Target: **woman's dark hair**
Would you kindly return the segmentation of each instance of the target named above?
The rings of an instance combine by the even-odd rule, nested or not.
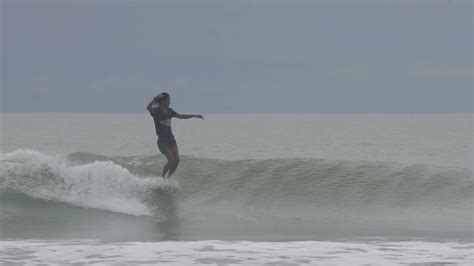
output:
[[[160,103],[164,100],[168,99],[171,96],[168,93],[164,92],[162,92],[162,93],[155,97],[156,101],[159,103]]]

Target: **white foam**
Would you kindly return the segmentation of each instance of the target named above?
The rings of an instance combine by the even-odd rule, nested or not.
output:
[[[32,150],[18,150],[7,154],[0,154],[0,174],[1,188],[23,193],[31,197],[68,203],[77,206],[101,209],[135,215],[151,215],[151,212],[144,202],[143,202],[152,190],[160,187],[175,188],[180,187],[176,180],[170,180],[159,177],[141,177],[134,175],[121,166],[109,161],[99,161],[82,165],[72,165],[62,156],[51,156]]]
[[[315,241],[293,242],[255,242],[243,241],[231,242],[227,241],[159,242],[126,242],[105,244],[98,241],[90,240],[47,241],[41,240],[15,240],[1,242],[4,251],[0,254],[0,261],[7,263],[31,264],[36,263],[50,263],[54,264],[71,263],[98,264],[187,265],[221,264],[230,265],[254,265],[273,264],[278,265],[293,264],[312,265],[319,264],[356,265],[366,264],[393,265],[416,263],[455,263],[461,265],[472,265],[474,261],[474,245],[470,243],[443,243],[418,241],[396,242],[320,242]]]

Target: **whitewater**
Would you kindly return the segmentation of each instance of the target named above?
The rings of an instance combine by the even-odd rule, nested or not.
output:
[[[173,130],[180,148],[181,160],[177,175],[170,180],[159,177],[165,158],[157,151],[151,118],[144,114],[47,114],[1,114],[0,189],[0,263],[164,264],[169,265],[211,264],[225,265],[232,264],[262,265],[353,264],[448,263],[473,264],[473,196],[474,192],[472,114],[426,115],[336,115],[296,114],[210,115],[203,121],[173,121]]]

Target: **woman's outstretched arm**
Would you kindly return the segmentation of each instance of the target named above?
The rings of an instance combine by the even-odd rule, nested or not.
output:
[[[188,114],[178,114],[178,113],[174,116],[177,118],[182,119],[197,118],[204,119],[202,115]]]

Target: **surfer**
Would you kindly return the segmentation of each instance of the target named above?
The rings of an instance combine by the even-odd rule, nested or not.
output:
[[[202,115],[188,114],[179,114],[169,107],[170,103],[170,94],[164,92],[154,97],[152,101],[148,104],[147,108],[154,120],[155,128],[158,139],[157,144],[160,152],[166,156],[167,162],[164,166],[162,172],[162,177],[164,178],[171,177],[177,168],[179,161],[179,153],[177,144],[171,129],[171,118],[175,117],[180,119],[199,118],[204,119]]]

